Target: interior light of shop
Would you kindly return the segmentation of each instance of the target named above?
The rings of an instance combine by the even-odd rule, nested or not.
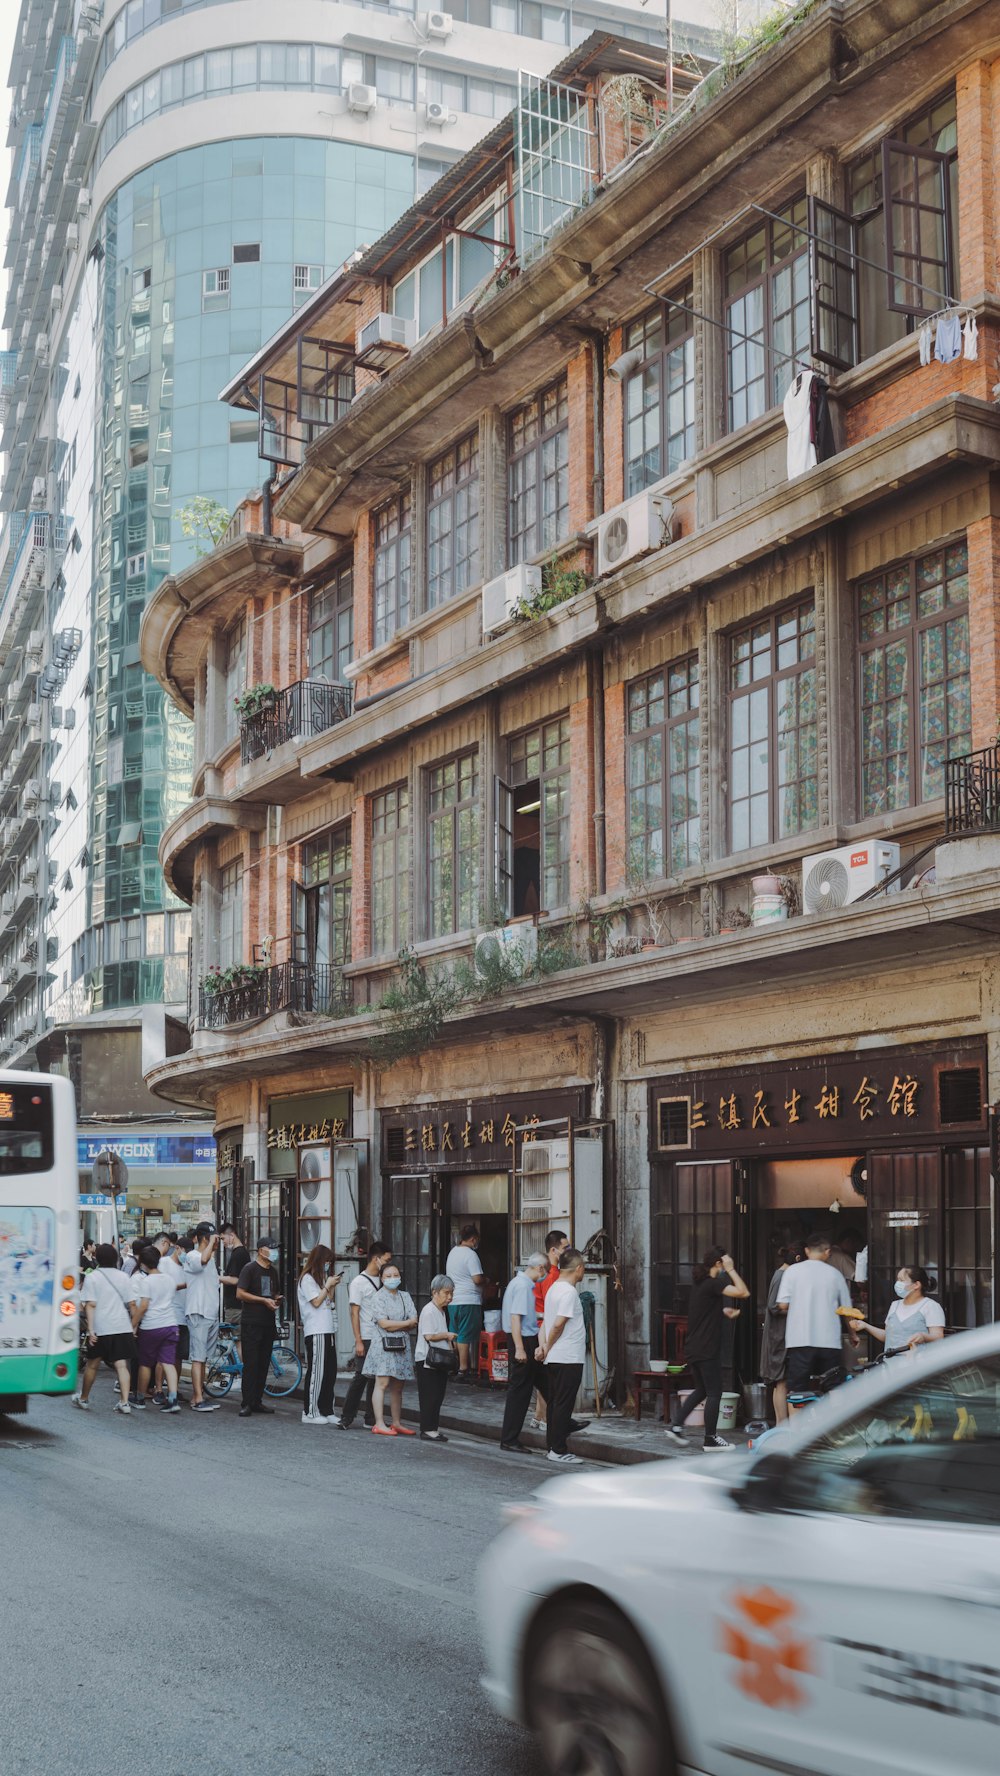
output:
[[[516,813],[521,814],[525,814],[540,811],[541,804],[540,799],[516,808]]]

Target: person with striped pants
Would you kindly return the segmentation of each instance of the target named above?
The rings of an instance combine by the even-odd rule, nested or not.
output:
[[[304,1424],[338,1424],[339,1420],[333,1411],[337,1366],[333,1305],[334,1294],[342,1279],[341,1274],[333,1271],[334,1255],[326,1245],[315,1246],[305,1263],[298,1285],[298,1304],[306,1351],[305,1406],[301,1416]]]

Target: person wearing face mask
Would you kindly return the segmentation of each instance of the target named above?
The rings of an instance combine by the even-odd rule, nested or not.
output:
[[[533,1252],[507,1286],[502,1301],[501,1323],[506,1339],[508,1355],[508,1380],[500,1448],[513,1452],[528,1452],[528,1447],[519,1441],[534,1386],[545,1396],[547,1390],[547,1380],[544,1367],[534,1361],[538,1343],[539,1322],[536,1304],[536,1286],[545,1277],[549,1267],[545,1253]]]
[[[935,1288],[934,1281],[922,1266],[913,1265],[899,1269],[894,1286],[895,1299],[888,1309],[884,1329],[861,1321],[856,1329],[867,1331],[884,1346],[887,1359],[943,1337],[946,1322],[944,1312],[939,1303],[928,1298]]]
[[[334,1391],[337,1374],[337,1361],[333,1306],[334,1293],[342,1280],[341,1273],[333,1273],[334,1254],[326,1245],[316,1246],[306,1261],[298,1286],[298,1306],[306,1350],[305,1407],[301,1421],[306,1424],[339,1424],[339,1419],[334,1413]]]
[[[276,1269],[279,1253],[268,1235],[259,1240],[255,1257],[242,1271],[238,1281],[237,1296],[242,1308],[242,1343],[243,1367],[241,1417],[272,1414],[274,1409],[263,1405],[263,1394],[276,1333],[276,1319],[282,1297],[278,1291],[278,1277]]]
[[[376,1422],[372,1428],[374,1434],[385,1436],[414,1436],[414,1430],[401,1424],[403,1383],[415,1378],[410,1346],[410,1333],[417,1326],[418,1318],[413,1300],[403,1288],[399,1267],[390,1260],[381,1273],[382,1298],[376,1310],[370,1347],[363,1365],[363,1374],[374,1376],[373,1405]],[[387,1426],[384,1420],[384,1405],[386,1390],[389,1394],[392,1424]]]

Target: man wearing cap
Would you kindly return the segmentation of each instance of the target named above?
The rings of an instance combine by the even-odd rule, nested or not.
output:
[[[278,1277],[276,1266],[279,1255],[277,1247],[271,1244],[270,1236],[264,1236],[258,1241],[254,1259],[243,1270],[238,1280],[237,1297],[242,1306],[243,1371],[241,1417],[257,1414],[271,1414],[273,1409],[263,1404],[263,1394],[276,1333],[276,1319],[282,1297],[277,1291]]]
[[[217,1331],[219,1308],[219,1278],[215,1258],[218,1242],[216,1230],[211,1223],[203,1222],[195,1228],[193,1249],[184,1256],[182,1267],[187,1281],[186,1310],[190,1341],[190,1363],[192,1387],[192,1410],[203,1413],[217,1410],[217,1403],[206,1399],[204,1389],[206,1370]]]

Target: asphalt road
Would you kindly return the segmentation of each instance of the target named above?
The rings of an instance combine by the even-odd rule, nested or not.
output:
[[[234,1401],[212,1415],[112,1414],[111,1379],[101,1375],[86,1416],[65,1399],[33,1401],[27,1418],[0,1418],[0,1766],[5,1776],[235,1776],[540,1776],[530,1738],[497,1719],[478,1689],[480,1658],[472,1585],[478,1554],[498,1524],[500,1507],[546,1478],[544,1464],[455,1435],[446,1448],[300,1424],[298,1405],[279,1406],[276,1417],[239,1421]]]

